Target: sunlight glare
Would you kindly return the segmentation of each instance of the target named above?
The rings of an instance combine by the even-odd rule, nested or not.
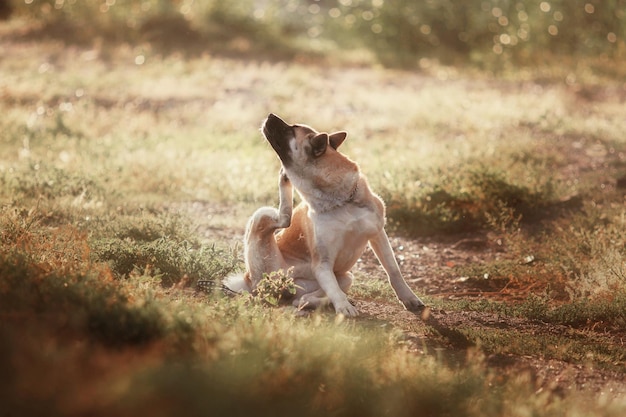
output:
[[[331,8],[328,13],[330,17],[335,18],[337,18],[341,16],[341,11],[340,9],[335,7],[336,8]]]

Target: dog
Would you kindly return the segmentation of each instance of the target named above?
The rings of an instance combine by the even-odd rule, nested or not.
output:
[[[408,286],[401,273],[385,230],[385,207],[381,198],[372,192],[358,165],[337,150],[347,137],[347,132],[323,133],[303,124],[290,125],[274,114],[269,114],[262,125],[262,133],[279,157],[281,164],[279,175],[279,208],[262,207],[253,214],[247,223],[244,241],[245,274],[228,277],[223,283],[231,290],[237,292],[253,292],[265,275],[277,270],[290,271],[296,287],[293,305],[299,308],[317,308],[330,302],[337,313],[350,317],[359,313],[346,295],[354,278],[350,271],[369,244],[386,272],[389,281],[399,301],[410,311],[421,311],[426,306]],[[293,191],[294,187],[302,202],[293,209]]]

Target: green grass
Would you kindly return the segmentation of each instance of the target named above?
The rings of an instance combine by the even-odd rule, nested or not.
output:
[[[545,357],[611,368],[624,362],[621,346],[611,346],[598,330],[616,335],[624,326],[624,198],[615,181],[624,174],[623,86],[587,60],[574,70],[561,65],[507,73],[500,78],[425,61],[421,74],[378,68],[368,55],[351,55],[325,40],[309,43],[300,35],[270,51],[286,26],[274,27],[251,20],[241,9],[201,10],[195,2],[191,21],[168,9],[170,2],[144,2],[153,8],[143,14],[122,1],[107,13],[95,14],[82,44],[67,37],[86,28],[80,21],[100,2],[80,2],[59,12],[36,1],[33,6],[19,5],[18,14],[37,6],[36,19],[22,15],[0,25],[5,56],[0,71],[0,331],[0,404],[15,414],[87,415],[169,415],[182,408],[190,415],[220,414],[315,415],[551,416],[580,415],[622,416],[624,398],[538,392],[530,375],[490,368],[481,355],[495,353]],[[237,243],[248,215],[260,205],[275,205],[278,161],[257,130],[268,111],[322,130],[349,130],[344,152],[359,162],[374,189],[387,200],[390,232],[420,238],[474,231],[503,242],[504,256],[490,264],[454,269],[454,275],[511,280],[527,298],[522,304],[459,301],[443,306],[451,311],[478,311],[566,326],[570,334],[524,334],[521,329],[453,328],[476,344],[461,365],[411,351],[401,330],[366,319],[342,320],[324,312],[298,319],[290,308],[272,307],[248,299],[193,292],[193,285],[200,279],[218,280],[242,266]],[[387,284],[360,273],[350,296],[386,304],[393,296]],[[188,36],[214,40],[208,53],[197,44],[179,53],[175,37],[140,30],[160,25],[164,28],[189,28]],[[217,18],[240,29],[228,39],[215,38],[199,20]],[[576,85],[545,80],[552,80],[578,76]],[[426,330],[417,319],[408,326]],[[519,262],[532,254],[535,262]]]
[[[554,359],[568,363],[585,364],[603,369],[614,369],[621,370],[626,362],[623,347],[616,343],[608,344],[601,337],[594,341],[594,335],[573,333],[565,335],[545,334],[539,336],[505,329],[497,329],[471,328],[460,326],[458,330],[487,352],[494,354],[500,354],[536,357],[543,359]]]
[[[620,340],[626,320],[625,310],[626,298],[624,292],[620,292],[610,297],[597,298],[556,305],[550,298],[533,295],[528,297],[524,302],[513,304],[486,300],[461,302],[454,305],[445,304],[450,308],[465,311],[487,312],[500,317],[529,319],[544,326],[542,332],[507,326],[495,326],[475,327],[462,325],[458,328],[469,340],[478,345],[487,352],[504,354],[523,355],[552,359],[573,363],[583,363],[608,369],[622,370],[626,360]]]
[[[152,281],[141,279],[121,286],[107,276],[48,273],[44,268],[34,269],[30,260],[8,255],[1,260],[2,274],[10,288],[3,287],[0,314],[9,319],[0,328],[4,337],[1,367],[6,368],[10,362],[17,375],[3,392],[5,407],[22,415],[52,409],[61,414],[131,415],[146,411],[165,416],[182,407],[191,415],[203,415],[207,410],[241,416],[253,409],[262,415],[292,415],[295,406],[303,415],[318,415],[321,411],[338,415],[414,415],[419,412],[434,415],[484,415],[485,409],[494,414],[521,415],[529,409],[541,415],[567,415],[568,410],[592,410],[618,416],[617,403],[587,404],[571,399],[566,403],[556,398],[536,397],[526,375],[511,375],[506,377],[485,371],[479,356],[470,359],[471,364],[461,368],[451,367],[429,356],[419,357],[403,348],[400,335],[319,314],[304,319],[295,317],[292,312],[238,300],[215,297],[196,299],[179,291],[166,292]],[[64,380],[62,385],[57,384],[35,391],[44,381]],[[47,341],[44,355],[35,354],[42,339]],[[27,404],[20,401],[23,395],[33,395]],[[134,355],[128,348],[137,346],[142,349]],[[34,355],[36,362],[23,360]],[[98,382],[85,384],[96,376]]]

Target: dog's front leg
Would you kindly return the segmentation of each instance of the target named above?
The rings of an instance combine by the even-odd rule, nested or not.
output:
[[[284,169],[282,166],[279,175],[279,217],[277,226],[280,228],[286,228],[290,226],[291,222],[293,207],[293,187]]]
[[[377,235],[369,241],[370,245],[386,272],[390,283],[399,300],[400,300],[407,310],[414,311],[421,311],[424,307],[424,303],[412,291],[402,276],[401,272],[395,257],[387,235],[383,228]]]
[[[315,277],[318,283],[334,307],[337,314],[342,314],[348,317],[353,317],[358,315],[358,311],[349,301],[346,294],[342,290],[333,269],[334,263],[330,261],[331,257],[322,250],[322,253],[319,252],[319,248],[324,248],[324,244],[319,244],[315,246],[318,250],[313,255],[313,260],[312,265]]]

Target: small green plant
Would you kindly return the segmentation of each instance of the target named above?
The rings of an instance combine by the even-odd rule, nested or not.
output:
[[[177,214],[172,215],[155,210],[153,213],[132,213],[122,216],[116,216],[103,225],[98,234],[104,236],[115,236],[116,239],[140,242],[149,242],[164,238],[181,242],[186,241],[196,244],[197,237],[193,232],[192,228],[189,221],[181,215]]]
[[[297,288],[293,278],[293,268],[290,268],[285,271],[281,269],[277,271],[273,271],[268,274],[264,274],[262,279],[257,286],[256,291],[256,297],[263,302],[273,306],[278,306],[281,302],[286,300],[296,294]]]

